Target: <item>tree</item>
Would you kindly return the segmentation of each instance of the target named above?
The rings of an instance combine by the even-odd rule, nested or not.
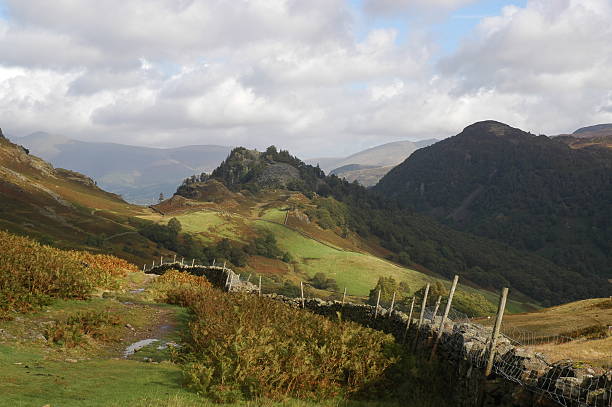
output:
[[[379,291],[380,291],[380,305],[388,305],[391,303],[394,291],[396,294],[396,301],[400,300],[398,299],[399,290],[399,286],[396,280],[392,277],[379,277],[378,281],[375,287],[370,291],[368,300],[368,304],[372,305],[376,305],[377,300]]]
[[[179,220],[175,217],[173,217],[168,223],[168,227],[176,236],[182,230],[182,226]]]

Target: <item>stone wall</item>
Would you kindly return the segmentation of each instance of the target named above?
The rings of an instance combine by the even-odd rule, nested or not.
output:
[[[542,355],[531,352],[503,336],[497,340],[493,373],[491,377],[485,377],[484,370],[488,356],[491,328],[467,321],[454,321],[448,320],[444,327],[436,355],[436,359],[443,362],[444,369],[439,372],[449,381],[449,406],[469,407],[496,406],[518,407],[537,406],[598,407],[612,407],[612,372],[598,372],[586,366],[580,366],[570,361],[548,363]],[[371,306],[310,298],[302,300],[275,294],[266,294],[265,296],[293,307],[305,309],[328,318],[353,322],[394,335],[399,343],[409,346],[412,351],[422,356],[423,363],[428,363],[433,343],[441,323],[441,317],[426,319],[419,330],[416,317],[408,324],[408,315],[396,310],[390,315],[387,309]],[[204,276],[214,285],[225,290],[229,289],[229,281],[233,280],[231,292],[258,292],[258,286],[241,280],[232,270],[222,267],[200,266],[192,267],[174,263],[156,267],[149,272],[162,274],[169,269],[176,269]]]

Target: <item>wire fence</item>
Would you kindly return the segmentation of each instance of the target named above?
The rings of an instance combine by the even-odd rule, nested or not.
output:
[[[468,361],[471,366],[481,369],[485,368],[490,355],[494,352],[493,371],[496,375],[538,394],[544,396],[564,407],[612,407],[612,355],[597,359],[596,368],[568,360],[551,361],[543,354],[529,348],[541,345],[559,346],[572,343],[578,339],[560,335],[541,336],[536,333],[505,326],[495,341],[495,349],[491,349],[493,338],[493,327],[482,324],[468,315],[451,307],[440,337],[440,348],[445,350],[445,356],[449,359]],[[424,308],[421,330],[417,330],[421,310],[417,304],[413,310],[412,317],[396,309],[390,311],[384,307],[349,303],[345,301],[346,291],[343,292],[341,301],[326,301],[318,299],[308,299],[308,306],[339,308],[360,306],[367,318],[388,318],[406,326],[406,332],[410,329],[416,340],[431,344],[432,337],[438,336],[442,320],[443,304]],[[222,271],[225,284],[217,284],[230,291],[244,291],[262,294],[261,278],[254,284],[250,282],[251,276],[243,277],[223,265],[197,265],[195,260],[185,263],[184,259],[167,261],[160,257],[159,263],[148,268],[145,264],[143,270],[151,272],[161,272],[165,269],[172,267],[194,272],[199,269]],[[301,298],[289,299],[296,306],[305,307],[306,300],[302,286]]]

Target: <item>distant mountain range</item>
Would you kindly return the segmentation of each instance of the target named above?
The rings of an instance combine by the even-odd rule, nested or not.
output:
[[[368,187],[374,185],[389,171],[395,166],[402,162],[418,149],[428,146],[435,143],[440,140],[434,139],[419,141],[403,141],[393,142],[367,149],[347,157],[335,158],[317,158],[306,160],[306,163],[312,165],[319,165],[326,173],[330,173],[346,179],[350,182],[357,181],[364,186]]]
[[[556,136],[555,139],[564,143],[575,149],[591,147],[602,147],[610,149],[612,148],[612,124],[600,124],[598,125],[584,127],[573,132],[575,133]]]
[[[198,145],[167,149],[142,147],[111,143],[84,142],[42,132],[38,132],[27,136],[15,139],[14,141],[28,148],[31,152],[58,167],[81,172],[93,178],[101,188],[120,195],[128,202],[139,204],[150,204],[156,202],[160,193],[170,197],[180,182],[186,177],[195,173],[208,172],[217,167],[229,154],[232,148],[215,145]]]
[[[612,277],[612,150],[594,141],[592,133],[597,132],[596,139],[611,129],[610,125],[582,129],[577,132],[581,140],[590,142],[589,148],[568,145],[566,136],[556,137],[537,136],[495,121],[485,121],[468,126],[460,134],[418,151],[386,175],[374,189],[388,198],[399,199],[404,206],[433,217],[457,230],[496,240],[542,256],[561,266],[588,276],[608,279]]]

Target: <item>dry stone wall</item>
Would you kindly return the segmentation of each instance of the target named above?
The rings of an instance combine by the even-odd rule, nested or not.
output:
[[[492,377],[485,377],[484,370],[489,353],[491,329],[467,320],[448,320],[443,329],[436,356],[444,368],[440,373],[449,382],[449,406],[470,407],[496,406],[515,407],[540,406],[595,407],[612,407],[612,372],[599,372],[587,366],[580,366],[570,361],[548,363],[542,354],[534,353],[503,336],[498,339],[496,346],[494,368]],[[394,335],[398,341],[423,357],[426,364],[441,323],[441,317],[432,317],[431,313],[419,330],[415,319],[408,324],[409,316],[399,311],[390,312],[380,306],[377,313],[375,306],[321,300],[316,298],[290,298],[275,294],[266,294],[265,296],[293,307],[305,309],[328,318],[350,321]],[[243,281],[238,274],[224,267],[212,266],[186,266],[179,263],[172,263],[156,267],[148,272],[160,275],[171,268],[206,277],[214,286],[234,292],[258,293],[258,287],[251,283]]]

